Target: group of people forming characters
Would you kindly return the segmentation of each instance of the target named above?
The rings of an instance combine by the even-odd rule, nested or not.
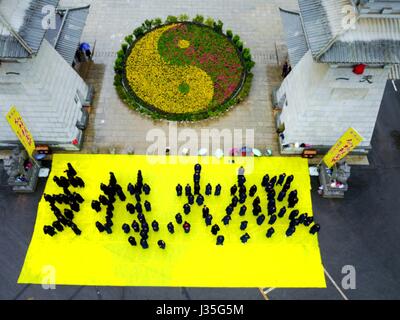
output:
[[[290,191],[294,176],[283,173],[279,176],[269,177],[268,173],[262,177],[261,186],[266,193],[267,203],[267,214],[262,213],[261,200],[257,193],[257,185],[252,185],[247,192],[246,184],[245,169],[240,167],[237,173],[237,182],[230,189],[231,202],[225,209],[225,216],[220,220],[225,226],[229,225],[236,207],[240,217],[245,217],[247,210],[245,203],[249,196],[252,200],[252,213],[258,226],[262,226],[268,215],[268,223],[269,227],[266,233],[266,238],[271,238],[275,232],[274,225],[277,220],[285,216],[287,209],[291,209],[286,236],[290,237],[295,233],[298,226],[310,227],[309,232],[314,235],[320,231],[320,225],[314,222],[314,218],[306,213],[301,213],[295,208],[299,200],[297,190]],[[70,227],[76,235],[80,235],[81,231],[73,221],[75,213],[80,211],[80,205],[85,201],[79,193],[70,191],[68,187],[85,187],[84,183],[70,163],[66,172],[67,177],[54,177],[54,182],[64,190],[64,194],[52,195],[44,195],[45,200],[50,203],[50,207],[57,219],[52,225],[44,227],[44,233],[53,236],[58,232],[62,232],[65,227]],[[126,204],[126,209],[129,214],[137,214],[137,219],[130,224],[124,223],[121,230],[128,235],[132,230],[140,236],[139,243],[144,250],[150,247],[148,242],[150,229],[157,233],[160,229],[159,221],[153,220],[150,224],[146,219],[146,214],[152,211],[151,203],[147,200],[142,201],[143,197],[150,194],[151,190],[150,186],[144,182],[141,170],[138,170],[135,184],[129,183],[126,190],[136,201],[136,205],[130,202]],[[188,200],[183,206],[183,213],[188,217],[195,202],[198,206],[202,206],[202,216],[207,227],[211,227],[211,232],[216,238],[216,245],[223,245],[225,240],[224,235],[220,234],[221,228],[210,213],[210,209],[204,204],[205,198],[201,193],[201,187],[200,183],[202,166],[198,163],[194,165],[193,188],[189,183],[184,187],[178,183],[175,190],[177,197],[184,197]],[[100,233],[112,234],[114,211],[114,204],[117,198],[124,203],[127,198],[122,187],[118,184],[114,173],[110,172],[109,184],[100,183],[102,193],[97,200],[93,200],[91,204],[92,209],[98,213],[102,210],[102,206],[106,208],[106,215],[104,224],[98,221],[94,224]],[[222,186],[218,184],[213,188],[209,182],[205,187],[205,196],[221,196]],[[241,220],[239,229],[244,232],[240,237],[241,243],[247,243],[251,236],[246,230],[249,224],[249,220]],[[176,213],[175,218],[176,225],[181,225],[185,233],[189,233],[191,229],[191,224],[184,220],[181,213]],[[175,225],[171,220],[166,227],[170,234],[175,234]],[[287,196],[288,205],[283,207],[277,212],[277,202],[283,202]],[[68,205],[70,209],[66,208],[63,213],[56,207],[56,203]],[[136,238],[130,234],[128,241],[131,246],[137,246]],[[160,249],[166,249],[166,243],[161,238],[157,243]],[[278,194],[275,190],[279,186],[281,188]]]
[[[59,187],[63,189],[63,193],[50,195],[48,194],[44,194],[45,201],[49,203],[52,211],[56,218],[52,225],[45,225],[43,229],[44,233],[52,237],[58,233],[56,232],[63,232],[66,227],[71,228],[74,233],[79,236],[82,233],[78,226],[73,222],[74,218],[74,213],[80,212],[80,204],[84,203],[84,198],[79,193],[70,191],[69,187],[78,188],[84,188],[86,183],[78,176],[76,171],[69,162],[68,167],[66,171],[65,169],[66,176],[54,176],[53,180],[57,185]],[[64,209],[62,213],[57,204],[61,205],[64,204],[70,207]]]

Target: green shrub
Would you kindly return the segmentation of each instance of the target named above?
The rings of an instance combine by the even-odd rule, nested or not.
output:
[[[153,24],[153,20],[148,20],[147,18],[143,24],[142,23],[142,28],[147,31],[150,31],[152,28]]]
[[[174,23],[178,22],[178,18],[175,16],[169,15],[166,20],[166,23]]]
[[[253,61],[245,61],[246,70],[249,72],[250,70],[251,72],[251,69],[255,66],[255,62]]]
[[[117,53],[117,57],[123,59],[125,56],[125,51],[124,53],[123,49],[119,50]]]
[[[121,47],[124,54],[126,54],[128,46],[128,44],[127,43],[123,43]]]
[[[214,19],[210,17],[208,17],[205,22],[205,24],[211,27],[213,27],[214,23]]]
[[[161,25],[162,23],[162,19],[160,18],[155,18],[153,22],[153,25],[156,27]]]
[[[237,35],[236,35],[232,38],[234,39],[232,39],[235,44],[239,41],[240,41],[240,37]]]
[[[227,30],[226,34],[229,39],[232,39],[233,35],[233,32],[231,30]]]
[[[196,15],[196,16],[197,17],[193,18],[193,22],[201,24],[205,23],[204,22],[204,16],[200,15]]]
[[[129,35],[125,37],[125,41],[127,42],[129,46],[132,45],[133,41],[133,35]]]
[[[219,33],[222,33],[223,25],[222,21],[220,20],[217,21],[219,22],[214,22],[213,25],[214,32],[215,31]]]
[[[144,31],[142,27],[137,27],[139,28],[136,28],[133,32],[134,35],[137,39],[144,35],[145,32]]]
[[[190,17],[186,14],[181,14],[180,16],[179,14],[178,20],[182,22],[187,21],[189,21]]]
[[[243,50],[243,43],[241,41],[237,41],[236,43],[236,47],[241,51]]]

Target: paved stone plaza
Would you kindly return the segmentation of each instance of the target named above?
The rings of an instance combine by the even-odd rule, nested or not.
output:
[[[120,42],[146,19],[158,17],[164,19],[169,15],[177,15],[185,13],[193,17],[197,14],[223,20],[224,30],[229,29],[240,35],[246,47],[251,49],[256,65],[253,71],[255,76],[251,92],[247,101],[235,107],[219,118],[193,123],[179,124],[177,129],[188,128],[195,129],[199,134],[201,129],[255,129],[255,147],[264,150],[269,147],[277,155],[278,148],[270,96],[271,88],[280,84],[280,74],[278,65],[285,57],[283,31],[278,7],[297,9],[297,0],[207,0],[203,1],[181,0],[62,0],[61,5],[76,5],[91,4],[90,12],[83,35],[82,40],[91,43],[96,42],[94,64],[82,72],[88,83],[93,84],[97,90],[94,106],[90,118],[90,125],[86,132],[84,152],[92,152],[96,149],[100,152],[107,152],[115,148],[115,153],[123,153],[132,148],[136,154],[145,154],[151,142],[146,142],[147,131],[154,128],[162,128],[168,136],[168,121],[154,121],[131,110],[120,101],[113,86],[114,71],[113,66],[117,52],[120,48]]]

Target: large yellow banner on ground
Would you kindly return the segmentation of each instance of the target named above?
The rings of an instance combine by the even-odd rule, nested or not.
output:
[[[35,143],[33,138],[30,132],[24,122],[21,116],[15,106],[12,106],[10,110],[7,114],[6,117],[12,129],[15,133],[26,150],[30,156],[32,156],[35,149]]]
[[[295,176],[290,190],[297,189],[299,201],[295,209],[313,216],[310,192],[310,180],[307,160],[298,158],[267,158],[237,157],[233,159],[205,157],[171,157],[115,155],[67,155],[55,154],[53,161],[52,171],[45,190],[48,195],[64,193],[53,181],[54,176],[64,176],[68,161],[85,182],[85,188],[70,188],[71,192],[79,192],[85,200],[73,220],[83,233],[77,237],[69,227],[52,237],[44,234],[43,227],[51,224],[56,219],[47,202],[41,199],[33,235],[18,282],[23,283],[48,284],[50,277],[56,284],[65,285],[211,287],[326,287],[317,235],[310,234],[309,227],[299,224],[291,237],[286,236],[291,208],[273,224],[275,232],[271,238],[266,237],[267,230],[271,227],[267,210],[267,193],[261,185],[262,178],[267,172],[271,178],[282,173]],[[140,235],[132,230],[126,234],[121,228],[124,223],[130,225],[139,218],[137,213],[131,214],[125,209],[128,203],[136,204],[135,197],[126,192],[128,183],[135,184],[138,170],[142,170],[143,182],[152,187],[149,195],[141,194],[141,201],[151,202],[151,212],[143,211],[150,228],[147,250],[139,245]],[[202,193],[213,217],[212,225],[218,224],[220,228],[219,234],[226,238],[223,246],[216,246],[216,236],[211,233],[211,226],[206,225],[202,213],[202,208],[195,201],[189,214],[184,214],[182,207],[188,200],[183,189],[183,195],[178,197],[175,188],[178,183],[184,187],[189,183],[193,186],[194,165],[198,162],[202,165],[200,185]],[[112,234],[100,233],[95,226],[96,222],[106,223],[106,207],[97,213],[91,207],[92,200],[99,199],[101,182],[108,184],[111,170],[127,196],[126,202],[118,199],[114,204]],[[232,199],[230,189],[237,181],[237,173],[240,166],[245,168],[247,192],[253,184],[259,188],[253,197],[247,196],[245,203],[247,210],[243,216],[239,214],[240,204],[233,210],[231,223],[224,225],[221,220],[226,215],[225,210]],[[267,217],[260,226],[252,212],[252,203],[256,196],[260,196],[262,212]],[[183,224],[176,224],[175,215],[179,212],[191,226],[190,233],[184,233]],[[283,202],[276,201],[277,214],[283,206],[288,206],[287,196]],[[221,195],[214,196],[214,192],[216,184],[222,185]],[[242,243],[240,237],[247,232],[250,238],[246,244]],[[207,183],[212,185],[212,195],[204,194]],[[131,246],[127,240],[131,236],[136,238],[137,246]],[[249,221],[246,231],[239,230],[242,221]],[[171,234],[166,227],[172,221],[176,231]],[[151,225],[155,219],[159,225],[159,231],[153,231]],[[166,247],[163,251],[157,244],[159,240],[165,241]],[[61,212],[68,206],[56,203]],[[276,186],[277,195],[282,187]]]
[[[347,155],[363,141],[363,137],[353,128],[349,128],[345,133],[336,143],[325,156],[323,160],[327,167],[330,168]]]

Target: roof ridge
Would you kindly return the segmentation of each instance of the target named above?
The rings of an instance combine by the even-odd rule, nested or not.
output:
[[[10,33],[12,37],[16,39],[18,42],[23,48],[25,50],[31,55],[33,54],[33,50],[32,49],[19,34],[18,32],[14,30],[7,20],[3,15],[1,11],[0,12],[0,21]]]

